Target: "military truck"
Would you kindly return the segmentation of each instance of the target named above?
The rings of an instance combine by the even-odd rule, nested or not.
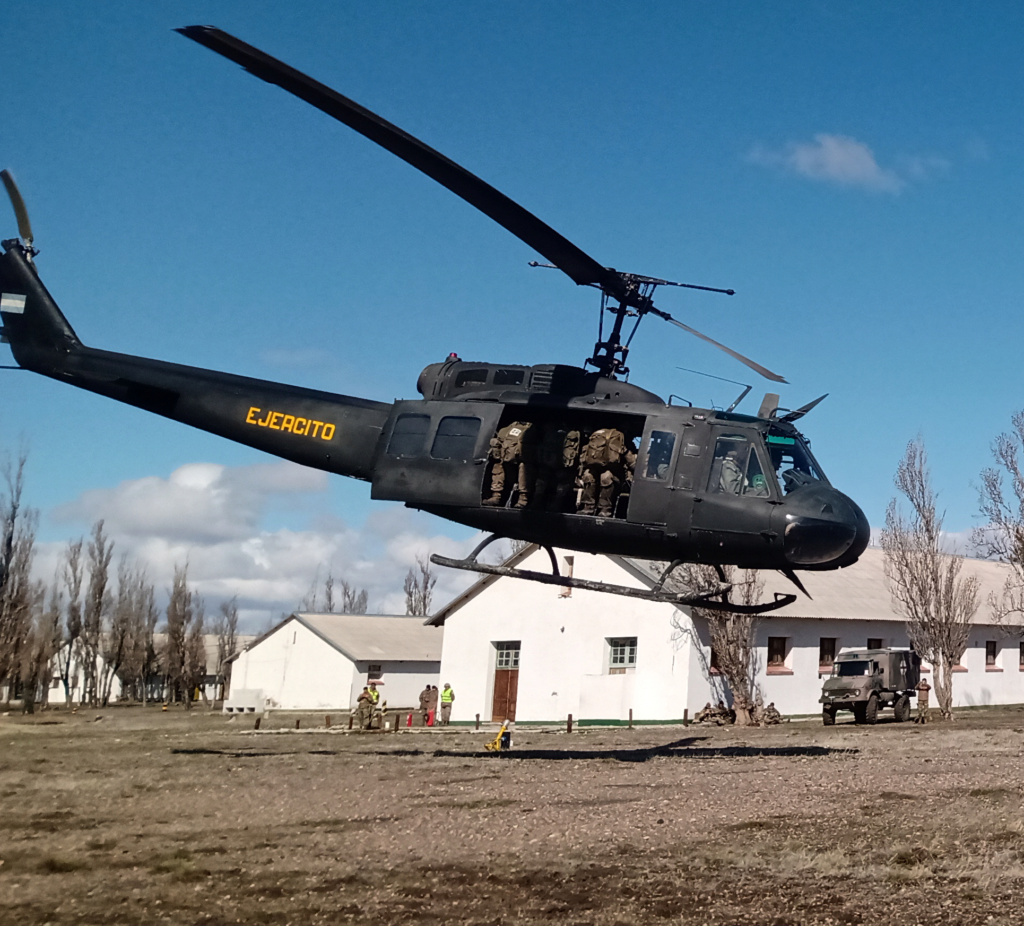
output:
[[[852,710],[856,723],[875,724],[880,709],[891,706],[896,721],[905,722],[910,718],[912,697],[916,697],[916,688],[920,679],[921,656],[909,649],[884,648],[876,649],[851,650],[836,655],[831,676],[825,680],[820,701],[823,706],[823,725],[834,725],[838,710]]]

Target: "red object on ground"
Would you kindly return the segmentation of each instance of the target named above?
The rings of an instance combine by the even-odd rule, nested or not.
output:
[[[427,712],[427,719],[426,724],[431,727],[434,725],[435,715],[435,710],[431,710]]]
[[[408,715],[407,720],[407,727],[412,727],[413,720],[412,719],[412,713],[411,711]]]

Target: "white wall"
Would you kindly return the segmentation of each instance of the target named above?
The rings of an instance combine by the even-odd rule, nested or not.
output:
[[[268,708],[307,710],[322,709],[347,709],[352,705],[351,692],[355,683],[355,666],[346,657],[296,620],[289,620],[255,646],[239,655],[232,670],[231,689],[262,689]],[[366,681],[359,681],[359,692]]]
[[[673,630],[671,606],[576,589],[566,597],[558,587],[501,577],[482,593],[459,608],[446,620],[440,676],[456,690],[452,720],[491,719],[496,641],[522,641],[517,704],[517,721],[562,721],[571,713],[576,720],[626,720],[632,707],[635,720],[680,719],[687,705],[687,680],[690,668],[689,641]],[[636,587],[640,584],[605,557],[576,553],[573,573],[577,578],[598,579]],[[607,638],[638,637],[636,671],[622,675],[609,675]],[[522,568],[550,572],[547,554],[539,550],[520,564]]]
[[[426,684],[441,686],[438,680],[440,665],[439,661],[385,661],[372,663],[381,666],[382,675],[378,687],[382,700],[387,700],[390,709],[409,708],[417,708],[419,703],[419,694]],[[367,682],[369,661],[356,662],[350,694],[350,702],[354,707],[358,696]]]

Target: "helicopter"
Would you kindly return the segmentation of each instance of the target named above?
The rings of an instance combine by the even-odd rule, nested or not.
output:
[[[821,398],[793,411],[778,408],[778,395],[767,393],[756,416],[728,410],[698,408],[661,397],[628,381],[626,360],[635,326],[652,314],[710,343],[771,381],[786,382],[781,376],[658,309],[651,297],[660,285],[731,294],[731,290],[675,282],[606,268],[513,200],[445,156],[359,104],[254,47],[212,26],[187,26],[176,31],[316,107],[417,168],[535,249],[551,267],[600,292],[599,340],[583,367],[561,364],[523,365],[465,361],[454,354],[423,369],[416,384],[421,398],[387,403],[85,347],[39,277],[33,235],[24,201],[8,171],[1,173],[16,215],[20,237],[0,242],[0,333],[20,367],[308,466],[371,483],[371,499],[397,501],[488,534],[464,560],[432,555],[434,564],[579,588],[742,613],[763,613],[793,602],[795,595],[774,593],[774,600],[748,605],[730,603],[724,566],[779,571],[806,595],[796,571],[841,569],[857,561],[870,539],[867,518],[855,502],[832,486],[795,425]],[[589,553],[624,555],[668,563],[653,589],[635,589],[560,575],[553,547]],[[499,537],[538,544],[548,551],[551,574],[480,562],[478,555]],[[680,591],[667,580],[682,563],[705,563],[717,568],[721,586],[708,594]]]

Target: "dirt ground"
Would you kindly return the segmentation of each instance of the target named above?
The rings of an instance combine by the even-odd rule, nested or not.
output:
[[[692,725],[564,730],[520,727],[508,754],[486,753],[482,744],[495,733],[462,728],[359,735],[319,716],[274,714],[255,732],[253,717],[125,708],[0,716],[0,923],[423,923],[772,923],[917,924],[1024,923],[1024,786],[1021,781],[1024,707],[966,711],[952,724],[821,725],[813,720],[749,730]]]

